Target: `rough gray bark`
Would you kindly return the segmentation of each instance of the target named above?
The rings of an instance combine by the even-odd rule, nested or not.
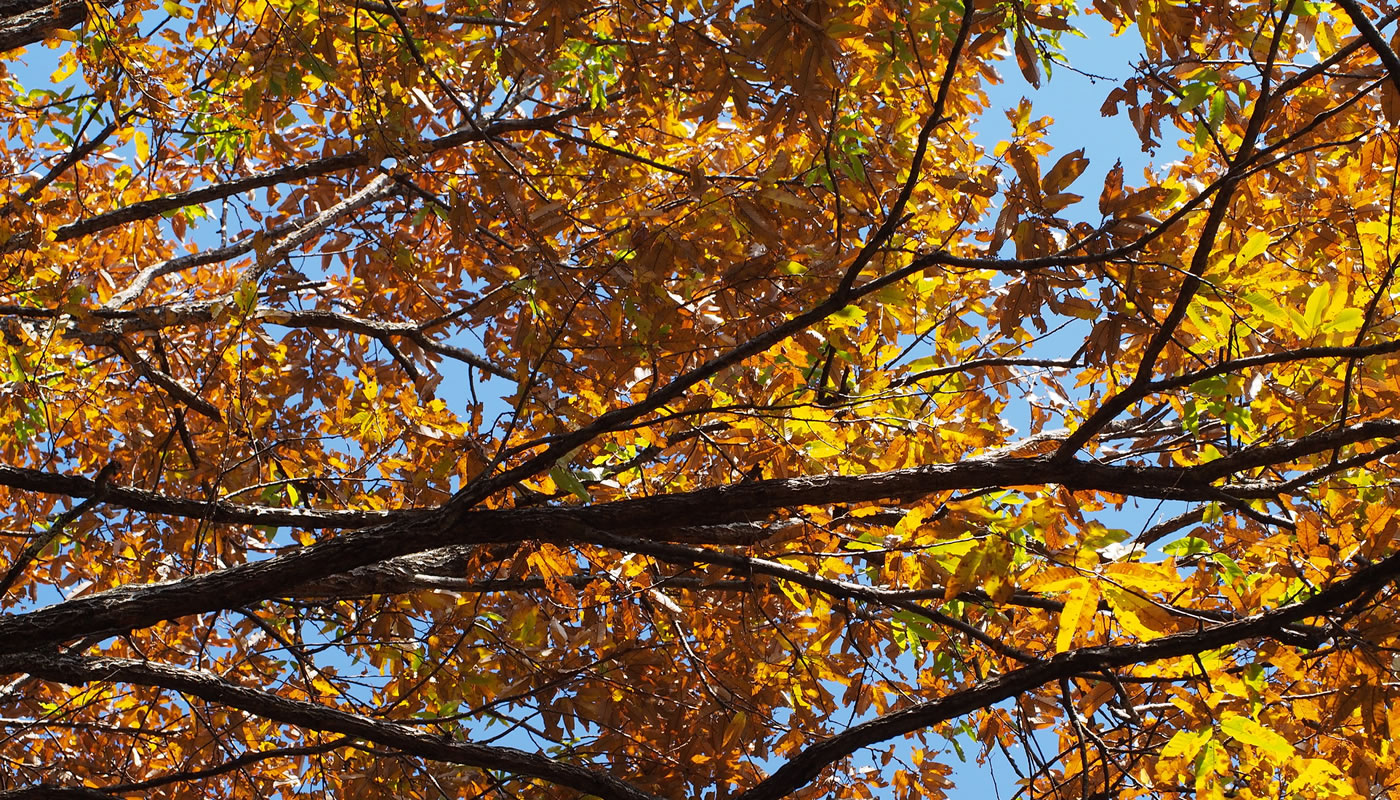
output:
[[[8,51],[40,42],[55,30],[75,27],[87,21],[90,5],[84,0],[8,0],[0,3],[0,51]],[[94,0],[104,7],[116,5],[118,0]]]

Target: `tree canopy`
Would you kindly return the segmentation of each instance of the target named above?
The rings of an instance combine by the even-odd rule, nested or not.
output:
[[[1004,798],[1382,796],[1397,789],[1400,451],[1399,11],[1355,1],[1069,0],[604,0],[200,0],[3,0],[0,250],[0,798],[827,798],[952,796],[959,759],[1005,763]],[[1142,48],[1137,66],[1093,84],[1082,113],[1121,116],[1165,165],[1106,169],[1125,142],[1050,146],[1056,123],[1035,105],[1075,68],[1067,47],[1093,17]],[[1028,98],[1003,109],[987,92],[1009,74],[1028,83]]]

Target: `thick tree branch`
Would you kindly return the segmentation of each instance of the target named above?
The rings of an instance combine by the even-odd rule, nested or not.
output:
[[[1392,583],[1400,574],[1400,555],[1396,555],[1361,570],[1304,601],[1203,630],[1179,633],[1139,644],[1087,647],[1060,653],[1047,663],[1023,667],[937,699],[888,713],[808,747],[759,784],[738,796],[738,800],[778,800],[815,779],[823,769],[865,747],[943,722],[1037,689],[1041,686],[1066,678],[1201,653],[1254,638],[1274,637],[1285,626],[1338,609],[1359,596]]]
[[[594,533],[646,532],[654,536],[674,527],[672,520],[684,519],[696,526],[729,523],[782,508],[920,497],[942,491],[1000,486],[1061,485],[1072,490],[1096,490],[1143,497],[1215,501],[1220,493],[1209,481],[1234,471],[1268,463],[1265,452],[1277,461],[1297,458],[1344,444],[1400,433],[1400,422],[1372,422],[1311,436],[1278,446],[1252,450],[1194,469],[1106,465],[1089,462],[1054,463],[1052,457],[979,459],[869,475],[763,480],[692,492],[583,507],[473,511],[397,512],[406,516],[271,559],[164,584],[117,589],[64,602],[42,610],[0,619],[0,653],[46,645],[88,635],[143,627],[180,616],[237,607],[284,594],[292,587],[395,557],[451,545],[487,544],[532,539],[573,544],[602,543]],[[376,517],[358,512],[314,512],[177,501],[147,492],[111,487],[104,499],[130,508],[226,521],[317,527],[334,521],[363,525]],[[0,467],[0,484],[16,485],[15,476],[25,478],[22,488],[61,487],[60,493],[89,497],[96,486],[89,480]]]
[[[1302,436],[1292,440],[1248,448],[1186,470],[1191,479],[1213,481],[1240,471],[1287,464],[1300,458],[1328,451],[1332,449],[1374,440],[1393,440],[1400,435],[1400,420],[1375,420]]]
[[[1328,358],[1353,359],[1400,352],[1400,339],[1390,339],[1368,345],[1303,347],[1293,350],[1242,357],[1223,361],[1210,367],[1151,382],[1148,388],[1148,392],[1162,392],[1185,387],[1207,378],[1238,373],[1248,369],[1264,366]]]
[[[464,348],[435,340],[427,334],[434,322],[422,323],[380,321],[324,310],[291,310],[259,305],[250,312],[251,317],[272,324],[288,327],[340,330],[375,337],[391,336],[407,339],[424,350],[463,362],[494,376],[514,380],[513,373]],[[115,297],[105,307],[86,310],[92,317],[103,322],[98,331],[84,331],[75,320],[69,322],[63,334],[92,345],[107,345],[112,337],[134,332],[151,331],[216,323],[232,301],[228,296],[208,301],[186,302],[121,310]],[[64,311],[42,307],[8,304],[0,306],[0,315],[32,320],[65,320]],[[179,258],[158,266],[150,278],[203,263],[198,254],[167,271],[163,267],[176,264]],[[213,260],[223,260],[252,250],[251,243],[243,242],[223,249]],[[127,291],[138,290],[150,279],[139,277]]]
[[[106,484],[117,470],[119,466],[116,462],[109,462],[97,475],[94,479],[96,490],[93,496],[85,499],[60,514],[52,520],[45,531],[25,547],[13,561],[0,580],[0,598],[3,598],[29,565],[54,541],[66,531],[67,527],[93,507],[104,494]]]
[[[1377,55],[1385,67],[1391,82],[1391,86],[1400,94],[1400,59],[1382,36],[1376,26],[1372,23],[1356,0],[1336,0],[1337,4],[1343,9],[1366,43]]]
[[[164,688],[287,724],[336,733],[387,746],[419,757],[543,779],[609,800],[656,800],[653,796],[601,772],[512,748],[453,741],[393,721],[372,718],[310,702],[285,698],[267,691],[234,684],[215,674],[144,661],[116,658],[83,658],[65,654],[31,652],[20,656],[0,657],[0,671],[11,673],[22,672],[69,685],[82,685],[95,681],[112,681]]]
[[[0,4],[0,52],[9,51],[43,41],[51,33],[58,30],[72,28],[87,22],[90,6],[109,7],[117,4],[119,0],[6,0]]]
[[[1274,637],[1287,626],[1332,611],[1393,582],[1400,573],[1400,554],[1365,568],[1300,602],[1206,629],[1175,634],[1140,644],[1087,647],[1073,650],[934,700],[882,715],[809,747],[740,797],[744,800],[776,800],[810,782],[826,767],[864,747],[970,713],[1058,680],[1203,652],[1253,638]],[[378,720],[233,684],[212,674],[130,659],[92,658],[28,651],[0,657],[0,670],[23,673],[78,686],[95,680],[126,682],[175,690],[282,722],[335,732],[392,747],[421,757],[538,777],[604,797],[651,798],[635,788],[600,773],[513,749],[444,741],[393,722]]]
[[[243,524],[306,529],[353,529],[369,527],[391,519],[406,518],[427,513],[427,509],[400,509],[389,511],[351,510],[320,510],[236,504],[221,500],[211,501],[182,498],[133,487],[110,485],[101,487],[94,481],[85,477],[0,465],[0,486],[76,498],[91,498],[101,491],[105,503],[136,511],[229,524]]]
[[[40,784],[17,789],[0,791],[0,800],[114,800],[117,796],[98,789],[80,786],[62,786],[46,784]]]
[[[1117,465],[1075,462],[1062,468],[1052,466],[1045,457],[1024,458],[1004,455],[856,476],[819,476],[755,481],[674,494],[581,507],[564,506],[544,508],[465,512],[458,521],[464,527],[501,524],[540,525],[575,522],[609,530],[675,529],[673,520],[685,519],[695,527],[746,521],[753,513],[765,514],[784,507],[916,498],[943,491],[1019,485],[1063,485],[1073,490],[1100,491],[1157,499],[1217,499],[1207,480],[1184,468]],[[428,509],[374,511],[283,508],[181,498],[130,487],[106,486],[104,501],[130,510],[224,523],[334,529],[364,528],[392,521],[418,519],[432,512]],[[91,479],[16,467],[0,466],[0,486],[80,498],[92,497],[98,487]],[[1368,428],[1351,427],[1333,436],[1353,436],[1354,441],[1386,435],[1391,429],[1382,424]],[[1311,445],[1294,443],[1299,455]]]

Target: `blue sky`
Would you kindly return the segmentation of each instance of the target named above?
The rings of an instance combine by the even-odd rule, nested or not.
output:
[[[1086,197],[1084,208],[1096,212],[1095,198],[1108,171],[1121,159],[1127,183],[1141,183],[1144,169],[1158,169],[1178,157],[1174,142],[1165,141],[1155,156],[1143,152],[1140,141],[1126,114],[1113,117],[1102,117],[1099,109],[1108,93],[1133,74],[1133,66],[1143,54],[1143,42],[1133,28],[1113,37],[1112,26],[1096,15],[1082,15],[1074,22],[1089,36],[1082,38],[1066,34],[1061,40],[1070,69],[1059,65],[1038,90],[1027,83],[1011,59],[999,68],[1003,83],[988,90],[993,106],[978,128],[980,145],[990,153],[998,142],[1011,136],[1011,123],[1000,110],[1014,108],[1024,96],[1033,102],[1032,117],[1049,116],[1055,120],[1046,139],[1054,148],[1046,164],[1075,149],[1084,148],[1091,162],[1071,190]],[[957,786],[948,795],[959,800],[1012,797],[1018,788],[1015,773],[1002,753],[994,751],[986,764],[977,764],[975,749],[962,742],[968,760],[960,763],[950,747],[944,756],[956,767],[950,778]],[[1039,342],[1035,356],[1065,358],[1084,340],[1079,331],[1068,330]],[[1145,527],[1155,509],[1128,507],[1104,521],[1111,526],[1135,530]],[[1053,732],[1047,731],[1044,750],[1055,752]],[[1157,519],[1176,513],[1175,509],[1157,511]],[[1012,757],[1025,758],[1018,748],[1011,749]],[[1008,408],[1015,414],[1017,403]]]

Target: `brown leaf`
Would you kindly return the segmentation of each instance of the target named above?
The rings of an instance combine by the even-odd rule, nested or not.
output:
[[[1041,86],[1041,77],[1039,63],[1039,57],[1032,40],[1023,26],[1018,29],[1014,47],[1016,60],[1019,68],[1026,81],[1036,88]]]
[[[1085,150],[1081,148],[1059,158],[1045,177],[1041,184],[1044,192],[1048,194],[1053,194],[1061,192],[1075,181],[1083,172],[1090,162],[1085,156]]]
[[[1382,113],[1388,123],[1393,127],[1400,122],[1400,90],[1397,90],[1394,80],[1385,80],[1381,82],[1380,93],[1380,102]]]
[[[1110,170],[1105,178],[1104,186],[1099,203],[1099,210],[1105,216],[1113,216],[1113,210],[1122,198],[1124,170],[1120,159]]]

